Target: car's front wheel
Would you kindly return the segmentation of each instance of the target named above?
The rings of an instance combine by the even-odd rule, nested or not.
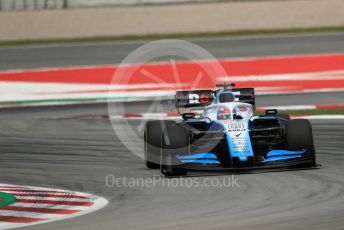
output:
[[[161,135],[162,129],[167,127],[168,126],[175,124],[177,122],[170,120],[155,120],[153,121],[148,121],[145,126],[144,139],[145,147],[144,145],[145,151],[145,159],[146,167],[150,169],[159,169],[160,167],[160,159],[161,139]]]
[[[292,151],[303,150],[307,150],[306,152],[307,162],[310,162],[305,164],[305,166],[315,166],[316,164],[315,151],[313,141],[312,127],[309,121],[305,119],[293,119],[295,120],[291,120],[286,123],[286,146],[288,150]]]
[[[187,169],[180,167],[182,166],[178,160],[176,159],[176,155],[180,154],[181,155],[185,155],[189,153],[189,145],[190,139],[189,132],[187,128],[181,125],[174,125],[170,126],[167,126],[165,130],[163,130],[161,138],[162,142],[161,157],[161,172],[166,176],[182,176],[187,174]]]

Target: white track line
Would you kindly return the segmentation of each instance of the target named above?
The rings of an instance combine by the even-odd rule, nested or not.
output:
[[[319,120],[325,119],[323,120],[332,119],[330,120],[335,119],[344,119],[344,115],[310,115],[310,116],[294,117],[297,118],[301,118],[314,120],[321,119]]]

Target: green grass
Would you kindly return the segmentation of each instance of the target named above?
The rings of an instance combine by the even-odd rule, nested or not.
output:
[[[195,38],[228,37],[250,36],[265,35],[292,34],[315,33],[338,32],[344,32],[344,26],[342,27],[313,28],[299,29],[280,29],[258,30],[247,30],[229,31],[211,32],[189,33],[182,33],[160,34],[134,35],[112,36],[87,37],[73,38],[49,39],[20,40],[0,41],[0,46],[8,46],[48,44],[78,43],[93,42],[125,41],[132,40],[146,40],[169,39],[186,39]]]
[[[6,193],[0,192],[0,208],[5,207],[16,202],[16,198],[12,195],[8,193]]]
[[[308,110],[297,110],[279,111],[279,113],[291,114],[296,115],[344,115],[344,109],[340,108],[338,109],[326,109]],[[254,114],[259,115],[261,115],[265,113],[266,112],[257,112]]]

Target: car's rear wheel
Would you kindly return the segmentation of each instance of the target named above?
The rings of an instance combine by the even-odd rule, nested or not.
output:
[[[303,166],[315,166],[316,164],[315,152],[314,147],[313,140],[312,127],[309,121],[305,119],[294,119],[296,120],[291,120],[287,122],[286,127],[286,146],[288,150],[292,151],[303,150],[301,149],[307,150],[304,157],[307,161]]]
[[[189,153],[189,139],[190,137],[187,128],[181,125],[174,125],[170,126],[167,126],[165,130],[162,131],[162,135],[161,140],[162,140],[161,163],[161,172],[166,176],[182,176],[187,174],[187,170],[182,167],[181,163],[177,160],[175,156],[179,154],[185,155]]]
[[[160,167],[160,160],[161,138],[161,133],[162,129],[168,126],[172,125],[176,123],[175,121],[167,120],[157,120],[155,121],[149,121],[146,123],[144,135],[145,143],[145,159],[146,167],[150,169],[159,169]]]

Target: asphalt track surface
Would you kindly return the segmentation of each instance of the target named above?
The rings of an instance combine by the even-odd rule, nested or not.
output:
[[[110,203],[107,207],[95,213],[73,219],[27,228],[28,229],[90,229],[250,229],[342,229],[344,222],[343,214],[344,208],[344,169],[343,140],[344,122],[339,120],[313,121],[314,135],[319,162],[323,165],[321,169],[277,172],[258,172],[234,175],[238,181],[239,187],[226,188],[220,187],[169,187],[160,182],[152,187],[121,187],[122,183],[108,187],[105,182],[107,174],[119,178],[151,178],[160,175],[159,171],[146,169],[141,159],[135,156],[119,140],[108,120],[99,118],[108,111],[105,105],[81,105],[76,106],[44,107],[40,108],[0,110],[0,182],[9,183],[62,188],[93,193],[107,198]],[[230,174],[223,173],[209,174],[189,174],[201,183],[210,178],[221,180],[232,178]],[[139,102],[125,105],[130,109],[143,112],[147,107]],[[130,144],[144,147],[139,135],[130,139]],[[131,121],[127,128],[136,128],[140,121]],[[119,124],[125,120],[118,120]]]
[[[92,65],[116,64],[121,63],[126,56],[137,48],[146,43],[148,41],[130,41],[128,42],[114,42],[82,44],[76,44],[20,47],[4,47],[0,48],[0,70],[38,68],[58,67]],[[344,52],[344,33],[320,33],[322,34],[290,35],[264,36],[229,38],[211,38],[191,39],[190,41],[206,49],[217,58],[246,57],[274,56],[279,55],[314,54]],[[160,59],[155,61],[161,61]]]
[[[87,105],[5,109],[0,111],[0,182],[36,186],[61,188],[92,193],[107,198],[110,204],[100,211],[84,216],[59,222],[29,227],[25,229],[61,230],[130,229],[259,229],[265,230],[274,229],[343,229],[344,219],[344,153],[344,120],[312,120],[318,161],[322,165],[322,169],[292,171],[256,172],[234,175],[238,180],[239,187],[228,188],[214,187],[190,188],[179,186],[172,188],[159,183],[152,187],[126,187],[106,185],[106,176],[134,178],[151,178],[161,174],[157,171],[146,169],[142,160],[130,152],[118,138],[107,119],[101,117],[107,113],[107,106],[103,104]],[[106,64],[105,60],[99,60],[93,56],[74,60],[76,54],[75,50],[70,50],[69,61],[53,53],[51,49],[60,50],[64,47],[37,48],[44,50],[41,57],[36,57],[31,49],[2,49],[0,53],[1,61],[1,69],[61,66],[73,65],[94,64]],[[265,41],[266,46],[247,43],[247,56],[258,56],[294,53],[319,53],[338,52],[343,51],[343,35],[336,35],[325,38],[321,36],[309,37],[311,41],[297,42],[291,38],[279,38],[291,45],[288,49],[286,44],[282,51],[277,49],[278,45]],[[257,97],[257,106],[290,104],[327,103],[335,101],[342,102],[343,93],[328,93],[324,94],[312,94],[267,96]],[[210,178],[222,179],[231,178],[231,174],[222,173],[212,174],[190,174],[190,178],[196,179],[201,183]],[[128,112],[147,112],[148,103],[127,103],[126,108]],[[139,135],[127,140],[130,145],[144,146]],[[141,121],[130,121],[129,126],[118,132],[126,133],[126,129],[137,127]],[[245,56],[245,41],[236,43],[240,44],[242,55],[234,54],[232,56]],[[170,111],[173,105],[165,102],[162,110]],[[13,58],[5,59],[4,51],[13,53]],[[89,50],[88,46],[81,46],[74,49]],[[124,48],[123,56],[129,52],[131,48]],[[261,51],[252,51],[248,46],[254,47]],[[297,45],[292,46],[289,39],[294,41]],[[120,125],[125,120],[116,120]],[[105,58],[99,50],[98,56]],[[313,46],[311,40],[318,44]],[[47,58],[50,54],[55,58]]]

